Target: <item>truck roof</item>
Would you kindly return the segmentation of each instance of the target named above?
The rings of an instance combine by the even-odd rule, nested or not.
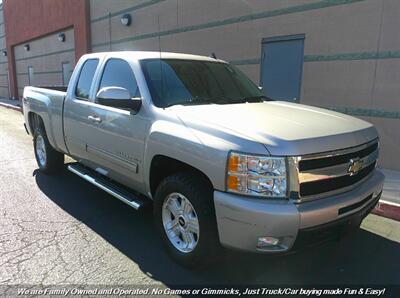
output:
[[[91,58],[103,58],[104,56],[108,56],[124,58],[132,58],[136,60],[153,59],[158,58],[169,59],[178,59],[193,60],[197,60],[215,62],[221,62],[226,63],[225,61],[218,59],[213,59],[215,58],[205,56],[188,54],[168,52],[148,51],[114,51],[110,52],[103,52],[87,54],[81,56],[86,59]]]

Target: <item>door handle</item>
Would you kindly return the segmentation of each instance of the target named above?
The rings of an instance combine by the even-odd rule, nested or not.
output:
[[[89,120],[96,123],[101,123],[102,121],[100,117],[90,116],[88,116],[88,120]]]

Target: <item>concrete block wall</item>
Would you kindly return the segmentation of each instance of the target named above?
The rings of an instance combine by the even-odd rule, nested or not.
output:
[[[75,65],[75,49],[74,32],[73,28],[69,28],[26,43],[20,44],[14,47],[17,80],[19,97],[20,95],[21,97],[24,87],[29,85],[28,72],[28,67],[32,67],[34,72],[32,85],[38,86],[43,85],[63,85],[63,80],[62,63],[69,62],[71,71],[71,73]],[[59,33],[65,33],[65,42],[59,42],[58,37]],[[29,43],[30,50],[26,51],[24,46]]]
[[[259,84],[260,70],[261,42],[263,38],[296,34],[305,34],[304,60],[300,103],[333,108],[364,119],[375,124],[380,132],[381,140],[381,153],[380,166],[391,169],[400,170],[400,158],[392,158],[399,153],[400,143],[400,77],[400,36],[397,31],[400,26],[400,1],[396,0],[289,0],[275,1],[253,0],[142,0],[138,1],[116,0],[112,2],[97,0],[90,1],[92,51],[127,50],[159,50],[159,42],[163,51],[181,52],[205,55],[215,52],[218,57],[235,64]],[[121,25],[120,18],[125,13],[131,13],[133,23],[128,27]]]
[[[8,65],[7,56],[4,56],[2,52],[6,50],[5,28],[3,13],[3,7],[4,6],[0,5],[0,97],[9,97],[9,86],[8,69]]]

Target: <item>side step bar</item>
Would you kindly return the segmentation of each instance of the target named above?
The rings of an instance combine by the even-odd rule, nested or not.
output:
[[[78,163],[75,163],[68,165],[68,170],[101,189],[130,206],[137,210],[138,210],[151,202],[145,198],[140,198],[139,195],[134,193],[126,188],[115,183],[102,176],[96,172],[92,170],[85,167]]]

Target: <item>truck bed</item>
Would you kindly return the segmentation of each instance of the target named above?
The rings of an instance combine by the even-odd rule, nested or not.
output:
[[[63,135],[63,112],[64,102],[66,95],[66,87],[56,86],[49,86],[45,88],[28,86],[24,88],[23,99],[25,123],[29,123],[29,114],[32,112],[40,116],[43,120],[49,141],[54,148],[62,152],[66,152],[66,147]],[[34,133],[31,130],[30,133]]]

